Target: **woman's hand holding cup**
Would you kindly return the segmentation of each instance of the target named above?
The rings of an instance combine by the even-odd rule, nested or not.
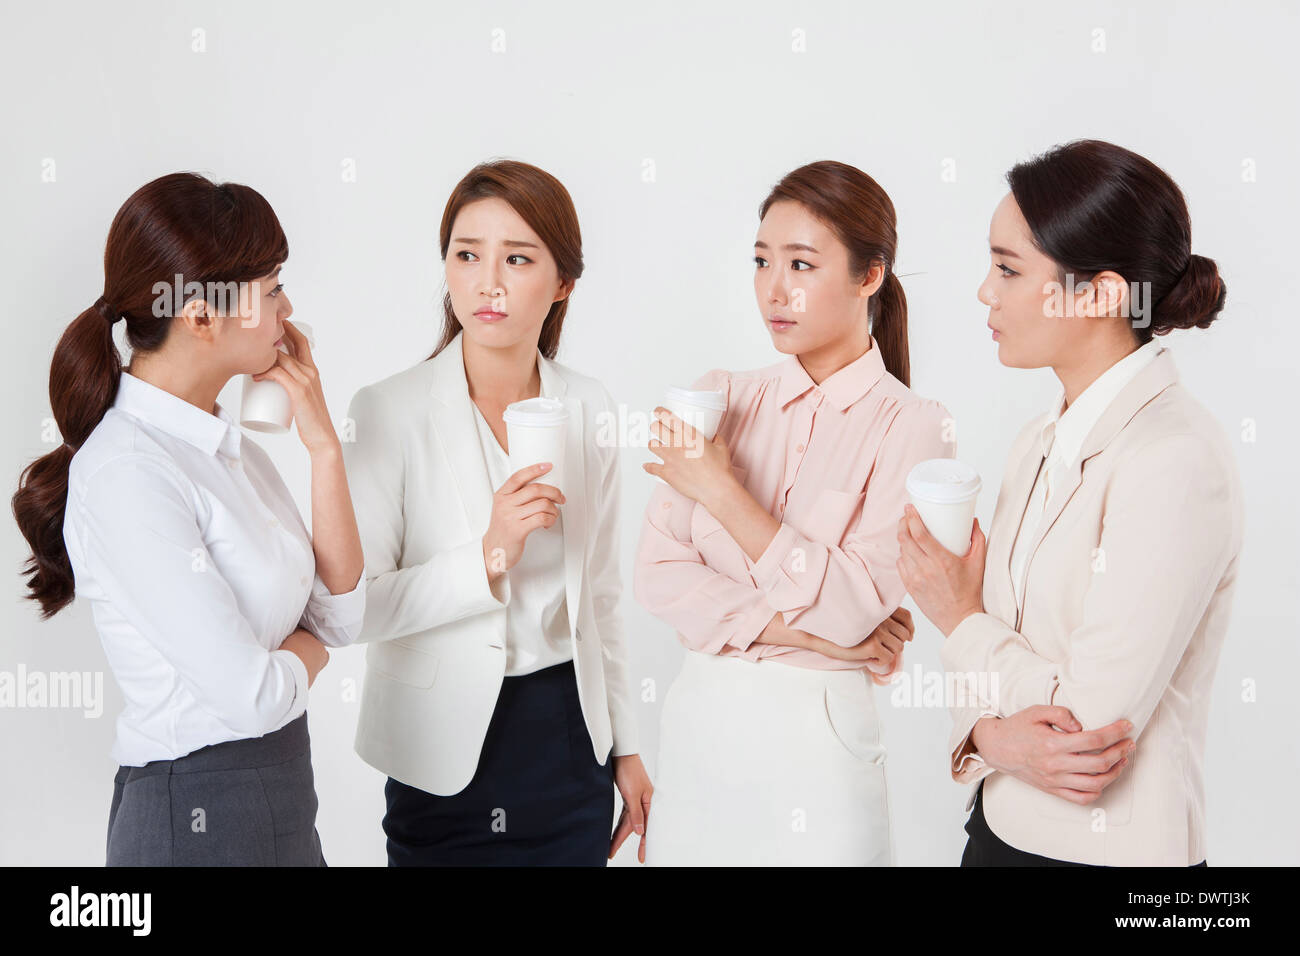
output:
[[[328,411],[318,370],[314,362],[308,338],[286,318],[284,322],[286,344],[290,352],[277,350],[275,363],[263,372],[250,376],[255,383],[269,378],[281,385],[289,395],[299,436],[310,453],[337,448],[340,443]]]
[[[566,502],[559,488],[536,481],[552,469],[552,463],[547,462],[523,468],[511,475],[494,494],[489,526],[483,538],[482,547],[489,582],[496,580],[521,559],[526,537],[536,529],[553,526],[559,516],[558,505]]]

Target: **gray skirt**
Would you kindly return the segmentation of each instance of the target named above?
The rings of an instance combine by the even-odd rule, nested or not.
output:
[[[306,712],[285,726],[260,738],[241,739],[208,746],[176,759],[154,761],[139,767],[121,766],[115,776],[106,847],[107,866],[326,866],[314,821],[318,806],[311,763]]]

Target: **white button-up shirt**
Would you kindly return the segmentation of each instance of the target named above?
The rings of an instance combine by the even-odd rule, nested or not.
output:
[[[1023,606],[1024,572],[1028,554],[1053,489],[1059,485],[1062,476],[1076,461],[1087,436],[1105,411],[1123,389],[1161,350],[1161,344],[1153,339],[1113,365],[1089,384],[1063,412],[1064,391],[1059,392],[1039,436],[1044,460],[1032,490],[1023,521],[1013,546],[1011,562],[1012,581],[1018,606]]]
[[[216,416],[123,370],[115,402],[71,461],[63,534],[79,597],[88,600],[109,664],[125,698],[112,755],[120,765],[139,766],[153,760],[177,758],[207,745],[268,734],[303,714],[308,702],[308,674],[300,657],[278,646],[300,626],[331,647],[351,644],[360,633],[364,616],[365,571],[352,591],[332,595],[316,572],[312,542],[290,493],[263,448],[243,436],[231,414],[218,404]]]

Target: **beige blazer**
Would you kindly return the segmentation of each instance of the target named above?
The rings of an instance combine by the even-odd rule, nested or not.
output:
[[[348,412],[354,435],[342,446],[366,561],[366,612],[358,642],[367,644],[366,671],[355,743],[356,752],[369,764],[403,783],[441,796],[460,792],[473,777],[504,676],[508,580],[500,600],[488,583],[480,542],[490,520],[493,491],[476,426],[463,363],[462,334],[436,356],[357,392]],[[581,708],[596,760],[637,752],[637,714],[628,669],[628,645],[620,609],[618,447],[599,436],[617,416],[613,399],[599,382],[537,353],[543,393],[560,399],[569,411],[565,454],[564,563],[573,657]]]
[[[1013,445],[989,530],[983,597],[986,613],[970,616],[949,635],[941,653],[949,684],[978,692],[973,699],[952,701],[953,728],[949,749],[955,781],[984,784],[983,805],[989,827],[1011,846],[1048,857],[1092,864],[1187,866],[1206,859],[1203,763],[1212,681],[1229,620],[1243,537],[1243,497],[1234,453],[1222,426],[1182,386],[1167,347],[1122,390],[1087,436],[1077,461],[1049,502],[1028,554],[1023,608],[1018,610],[1012,587],[1009,555],[1043,457],[1036,439],[1046,415],[1027,424]],[[1136,750],[1124,772],[1092,805],[1081,806],[1048,794],[966,756],[971,728],[985,710],[1006,716],[1038,703],[1067,707],[1087,730],[1124,718],[1133,721]]]

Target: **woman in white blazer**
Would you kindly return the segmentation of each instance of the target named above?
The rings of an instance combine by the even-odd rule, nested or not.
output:
[[[1236,583],[1244,522],[1239,473],[1223,428],[1180,384],[1171,353],[1154,339],[1175,329],[1206,328],[1224,307],[1226,288],[1213,261],[1190,252],[1190,222],[1183,195],[1168,175],[1146,159],[1110,143],[1076,140],[1013,168],[990,226],[991,268],[979,291],[1004,366],[1054,369],[1062,389],[1048,413],[1028,423],[1012,447],[986,543],[978,528],[968,555],[959,558],[939,548],[911,507],[899,524],[900,572],[919,607],[945,634],[944,668],[971,693],[953,702],[952,775],[973,785],[963,865],[1203,865],[1206,859],[1203,763],[1211,688]]]
[[[368,565],[367,611],[360,641],[370,642],[356,748],[362,759],[387,774],[385,828],[390,865],[479,864],[604,864],[633,830],[642,835],[651,788],[637,751],[637,723],[621,614],[617,522],[619,491],[618,448],[597,442],[600,419],[616,410],[603,385],[554,361],[569,297],[582,271],[581,236],[572,200],[559,180],[524,162],[498,161],[476,166],[454,189],[441,219],[440,242],[447,280],[442,338],[433,355],[416,366],[357,392],[349,413],[356,431],[345,455]],[[512,468],[503,413],[512,402],[552,399],[568,412],[564,461]],[[623,796],[624,812],[612,839],[615,784]],[[545,483],[551,473],[561,473],[561,488]]]

